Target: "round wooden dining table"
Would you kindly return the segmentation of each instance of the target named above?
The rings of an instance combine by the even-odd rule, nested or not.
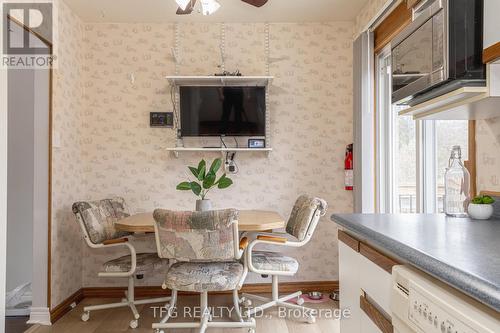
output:
[[[253,210],[240,210],[239,212],[238,227],[239,231],[266,231],[285,227],[285,221],[279,213],[271,211]],[[117,230],[135,233],[139,233],[154,232],[154,220],[152,212],[142,213],[136,214],[115,222],[115,227]]]

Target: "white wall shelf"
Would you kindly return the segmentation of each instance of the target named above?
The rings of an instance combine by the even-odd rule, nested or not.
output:
[[[229,152],[264,152],[268,154],[272,151],[272,148],[249,148],[241,147],[243,148],[221,147],[206,148],[200,147],[177,147],[173,148],[166,148],[165,150],[169,151],[173,153],[176,158],[179,153],[188,152],[222,152],[220,153]]]
[[[235,85],[242,86],[266,86],[270,84],[274,76],[166,76],[166,78],[171,85],[176,86],[188,86],[192,85],[201,86],[218,86],[222,85],[235,86]]]

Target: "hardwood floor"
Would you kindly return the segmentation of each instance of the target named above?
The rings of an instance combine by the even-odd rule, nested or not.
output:
[[[160,320],[158,315],[155,319],[153,307],[161,304],[145,305],[137,306],[141,316],[138,329],[130,329],[128,325],[131,318],[131,311],[127,308],[110,309],[92,312],[88,322],[81,322],[80,317],[84,305],[99,304],[116,301],[116,299],[84,299],[79,305],[51,326],[43,326],[33,327],[27,332],[32,333],[116,333],[120,332],[149,333],[153,332],[151,324]],[[257,319],[256,333],[339,333],[339,322],[328,315],[339,306],[337,302],[330,301],[322,304],[306,304],[307,306],[321,310],[323,315],[318,317],[315,324],[309,324],[298,318],[281,318],[277,309],[267,310],[264,315]],[[195,296],[180,296],[178,305],[179,317],[172,320],[173,322],[196,321],[195,319],[180,318],[184,308],[192,310],[198,305],[199,298]],[[216,307],[231,307],[231,297],[227,295],[214,295],[209,297],[209,306]],[[206,332],[233,333],[246,333],[247,329],[219,329],[211,328]],[[166,330],[166,332],[185,333],[199,332],[197,329],[177,329],[173,330]],[[225,315],[216,320],[228,320],[227,311],[222,311]]]

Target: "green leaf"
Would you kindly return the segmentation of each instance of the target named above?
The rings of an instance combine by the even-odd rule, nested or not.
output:
[[[201,189],[201,185],[196,182],[194,182],[194,181],[190,183],[191,189],[195,195],[199,196],[201,192],[202,188]]]
[[[205,177],[206,177],[205,173],[206,169],[205,171],[205,166],[202,166],[201,170],[199,170],[198,179],[200,181],[204,181]]]
[[[482,198],[480,197],[475,197],[472,201],[473,204],[482,204]]]
[[[225,175],[224,174],[224,178],[219,179],[218,183],[218,187],[219,189],[223,189],[228,187],[232,185],[233,183],[233,181],[229,178],[225,177]]]
[[[206,176],[203,182],[203,187],[204,189],[208,189],[212,187],[214,185],[216,177],[215,173],[213,173],[210,171]]]
[[[483,204],[491,204],[495,202],[495,200],[490,196],[486,195],[484,196],[483,197]]]
[[[198,174],[197,179],[201,181],[205,178],[206,163],[205,160],[202,159],[199,163],[198,166]]]
[[[179,190],[191,190],[191,184],[188,182],[181,182],[181,183],[177,185],[176,189]]]
[[[194,167],[190,166],[187,168],[189,168],[193,175],[197,178],[198,178],[198,169]]]
[[[210,167],[210,172],[214,174],[215,175],[219,169],[222,163],[222,160],[220,158],[216,158],[212,163]]]
[[[199,162],[198,167],[198,171],[200,171],[202,167],[206,168],[206,163],[204,159],[203,159]]]

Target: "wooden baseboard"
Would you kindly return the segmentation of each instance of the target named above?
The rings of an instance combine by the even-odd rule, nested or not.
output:
[[[339,287],[338,281],[313,281],[309,282],[283,282],[279,284],[280,293],[290,293],[299,290],[306,292],[316,291],[327,292],[338,291]],[[82,289],[84,298],[119,298],[124,297],[124,292],[127,287],[87,287]],[[170,296],[170,290],[165,290],[158,286],[148,286],[146,287],[140,286],[135,288],[135,295],[137,298]],[[257,284],[248,284],[243,286],[240,292],[247,293],[271,293],[272,288],[270,283],[261,283]],[[211,294],[230,294],[231,291],[212,292]],[[179,294],[184,295],[197,294],[190,292],[179,292]]]
[[[51,322],[53,323],[59,319],[72,309],[71,304],[80,302],[85,298],[123,298],[126,287],[86,287],[80,289],[57,306],[51,310]],[[283,282],[279,284],[279,289],[280,293],[291,293],[300,290],[305,293],[313,291],[319,291],[325,293],[330,293],[339,290],[339,281],[309,281],[307,282]],[[165,290],[158,286],[140,286],[135,288],[135,297],[140,298],[152,297],[150,298],[169,296],[171,290]],[[248,284],[243,286],[240,292],[245,293],[271,293],[271,283],[260,283],[258,284]],[[215,292],[214,294],[230,294],[231,291]],[[180,292],[179,295],[188,295],[186,294],[198,295],[196,293]]]
[[[83,288],[81,288],[74,293],[53,309],[50,312],[51,323],[53,323],[59,319],[72,309],[71,304],[76,303],[74,304],[78,304],[84,297],[84,293]]]

